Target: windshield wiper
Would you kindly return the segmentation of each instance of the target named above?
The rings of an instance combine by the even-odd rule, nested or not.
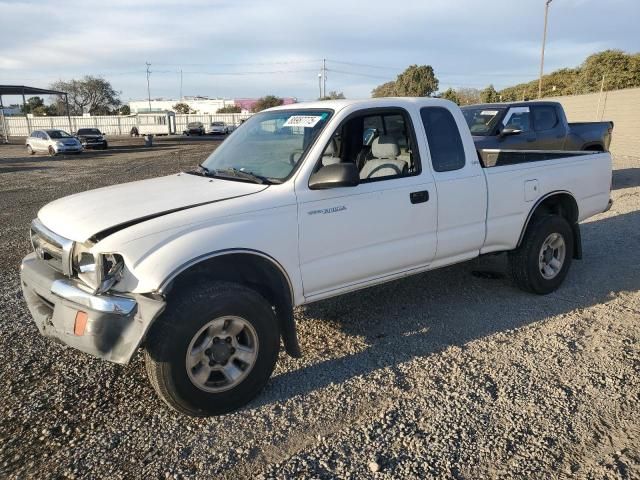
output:
[[[217,169],[210,173],[214,175],[225,174],[230,174],[236,177],[245,179],[261,184],[268,184],[272,183],[268,178],[253,173],[249,171],[242,170],[231,167],[224,169]]]
[[[254,174],[253,172],[242,170],[233,167],[222,169],[209,169],[199,164],[198,169],[188,172],[192,174],[215,178],[222,178],[229,179],[236,178],[244,180],[248,180],[254,183],[263,184],[268,184],[281,183],[281,181]]]

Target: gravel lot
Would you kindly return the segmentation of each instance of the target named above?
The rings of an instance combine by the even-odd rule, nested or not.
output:
[[[503,275],[504,257],[493,256],[304,307],[296,313],[304,357],[295,361],[282,353],[276,371],[264,394],[242,411],[219,418],[195,419],[179,416],[161,405],[147,382],[140,354],[126,367],[104,363],[41,338],[29,316],[19,289],[19,261],[29,250],[28,225],[41,206],[57,197],[100,186],[171,173],[198,163],[220,142],[209,139],[157,139],[154,149],[143,149],[141,139],[110,139],[112,149],[63,158],[27,157],[22,144],[0,145],[0,439],[0,477],[11,478],[184,478],[562,478],[640,478],[640,158],[615,158],[613,209],[583,224],[584,260],[575,263],[562,289],[546,297],[531,296],[514,289]]]

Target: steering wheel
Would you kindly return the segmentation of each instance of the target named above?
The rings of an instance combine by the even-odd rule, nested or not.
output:
[[[289,156],[289,163],[293,166],[295,166],[299,160],[301,158],[295,159],[296,154],[301,156],[303,152],[303,150],[294,150]]]

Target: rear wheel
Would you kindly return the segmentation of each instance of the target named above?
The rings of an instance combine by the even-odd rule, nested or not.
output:
[[[204,416],[223,414],[244,406],[262,390],[273,371],[279,350],[279,335],[276,318],[270,304],[256,292],[243,286],[226,282],[211,282],[178,293],[171,300],[162,316],[152,328],[147,338],[145,358],[148,377],[158,395],[172,408],[187,415]]]
[[[562,283],[568,272],[573,255],[573,233],[571,227],[566,219],[558,215],[546,215],[533,218],[527,229],[524,239],[520,247],[509,253],[509,265],[512,278],[516,286],[525,291],[540,294],[547,294],[556,290]]]
[[[34,155],[35,153],[35,152],[31,146],[32,145],[27,145],[27,151],[29,155]]]

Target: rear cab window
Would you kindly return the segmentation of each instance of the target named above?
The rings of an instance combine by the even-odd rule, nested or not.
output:
[[[425,107],[420,110],[421,117],[427,138],[433,169],[437,172],[446,172],[460,169],[464,167],[466,159],[462,139],[454,117],[449,110],[443,107]]]
[[[534,127],[536,131],[540,131],[551,130],[558,126],[559,121],[556,108],[551,105],[545,105],[541,106],[536,106],[532,108],[533,111]]]

